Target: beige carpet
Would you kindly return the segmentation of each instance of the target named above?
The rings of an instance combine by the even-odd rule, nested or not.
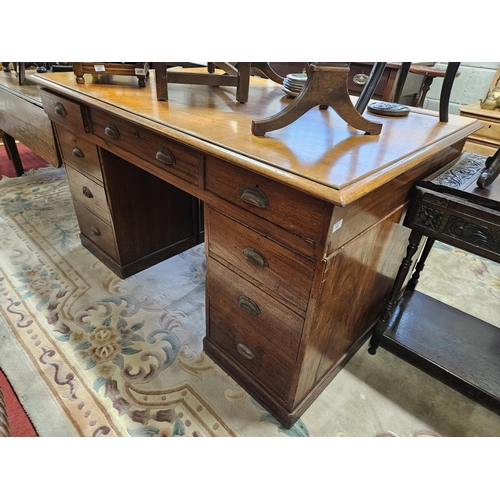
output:
[[[382,349],[376,356],[369,356],[363,346],[291,430],[284,429],[201,350],[205,327],[204,296],[205,261],[203,244],[127,279],[120,279],[82,247],[64,170],[49,168],[19,179],[3,179],[0,184],[0,362],[41,436],[279,436],[500,436],[500,417]],[[442,245],[435,245],[418,289],[499,326],[500,266]],[[452,275],[451,284],[439,290],[429,276]]]

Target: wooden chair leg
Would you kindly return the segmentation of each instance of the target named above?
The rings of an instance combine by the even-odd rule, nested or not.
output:
[[[425,245],[421,255],[416,265],[413,273],[405,289],[407,291],[413,291],[418,283],[421,273],[425,267],[425,263],[436,239],[428,237]]]
[[[14,138],[8,134],[2,131],[2,137],[7,153],[13,164],[15,170],[18,177],[24,175],[24,170],[20,156],[17,147],[16,143]]]

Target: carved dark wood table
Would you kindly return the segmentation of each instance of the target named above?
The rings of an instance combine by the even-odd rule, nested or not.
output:
[[[494,411],[500,412],[500,329],[418,292],[415,288],[433,243],[437,240],[500,263],[500,183],[493,183],[486,188],[478,187],[477,182],[485,166],[485,157],[472,153],[463,153],[459,158],[432,175],[416,183],[413,201],[403,224],[412,229],[408,247],[384,310],[373,330],[369,352],[374,355],[379,344],[416,365],[465,394],[477,400]],[[416,253],[424,236],[427,240],[419,260],[403,293],[400,292],[411,268],[413,257]]]

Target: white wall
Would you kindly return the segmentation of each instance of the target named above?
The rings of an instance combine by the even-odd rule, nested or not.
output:
[[[488,90],[497,70],[500,66],[500,62],[462,62],[459,69],[460,76],[455,81],[452,90],[450,101],[449,112],[452,114],[459,114],[459,108],[467,104],[470,104],[484,98]],[[435,78],[428,93],[423,107],[428,109],[439,110],[439,99],[443,78]],[[446,68],[447,62],[437,62],[436,67]]]

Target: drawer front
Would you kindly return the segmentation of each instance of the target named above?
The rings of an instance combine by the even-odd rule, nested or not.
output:
[[[300,309],[306,312],[314,271],[314,265],[303,257],[276,243],[208,206],[207,213],[207,222],[209,230],[208,248],[211,255],[216,255],[234,266],[240,271],[259,282],[263,288]]]
[[[484,125],[480,130],[470,136],[470,138],[474,139],[478,139],[487,140],[488,142],[492,142],[500,146],[500,123],[496,123],[492,122],[482,121]]]
[[[84,206],[74,199],[74,205],[79,224],[80,231],[114,261],[118,262],[118,255],[115,242],[114,233],[112,227],[91,212]]]
[[[78,136],[76,136],[68,130],[60,126],[56,126],[57,134],[64,163],[87,175],[102,184],[103,180],[99,158],[96,146],[90,142]]]
[[[96,109],[91,109],[91,120],[93,133],[110,144],[115,145],[178,177],[195,185],[201,185],[203,161],[203,154],[174,141],[165,139],[162,135],[118,118]]]
[[[100,185],[71,167],[67,166],[66,171],[70,189],[73,199],[77,201],[97,215],[105,221],[111,224],[111,217],[107,202],[106,194],[104,188]]]
[[[243,279],[209,257],[208,266],[207,287],[209,300],[208,315],[209,330],[208,335],[211,341],[218,345],[232,359],[251,373],[280,399],[285,403],[290,390],[303,324],[302,318]]]
[[[49,116],[52,121],[77,132],[85,133],[90,131],[89,121],[87,115],[86,108],[82,105],[60,96],[53,94],[46,90],[42,89],[40,93],[44,110]]]
[[[358,65],[355,63],[351,63],[348,78],[348,91],[354,93],[361,93],[363,90],[373,68],[373,65]],[[382,74],[376,87],[373,95],[379,97],[383,97],[389,78],[390,71],[387,67]]]
[[[237,169],[226,162],[212,157],[207,157],[206,164],[206,189],[211,192],[239,206],[296,234],[313,242],[319,242],[326,207],[326,203],[313,197],[277,182],[244,169]]]

